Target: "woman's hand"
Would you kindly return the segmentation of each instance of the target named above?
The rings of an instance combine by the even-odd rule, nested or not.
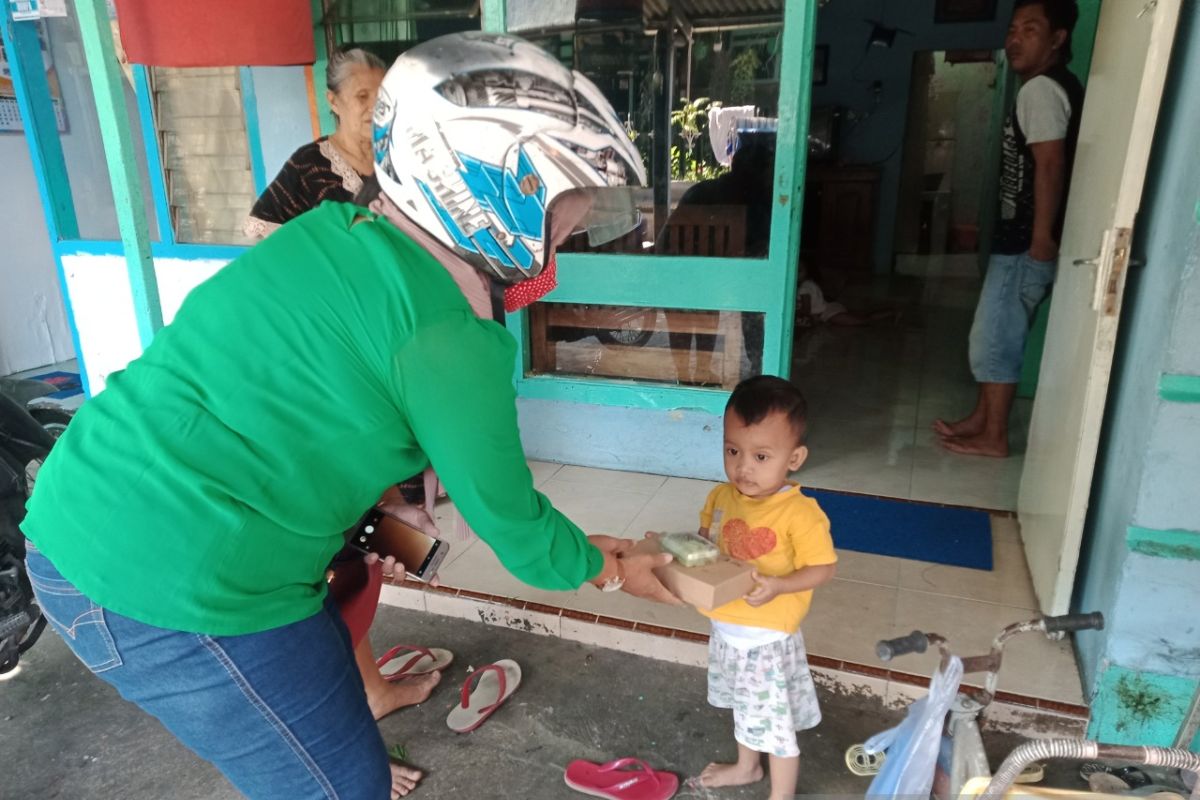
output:
[[[621,590],[633,596],[671,605],[684,605],[684,603],[667,589],[655,575],[652,570],[670,563],[674,557],[666,553],[642,553],[631,551],[619,559],[624,572],[625,580]]]
[[[781,593],[778,577],[763,576],[756,570],[751,573],[756,585],[744,598],[748,605],[756,608],[769,602]]]
[[[435,538],[440,538],[440,532],[435,523],[423,506],[410,504],[403,501],[398,492],[388,491],[377,504],[377,508],[425,534]]]
[[[589,542],[603,553],[610,554],[615,557],[619,557],[627,553],[633,549],[636,543],[631,539],[620,538],[604,535],[588,535]]]
[[[434,521],[422,506],[406,503],[397,491],[388,490],[376,505],[380,510],[431,537],[438,538],[440,533]],[[368,553],[364,560],[369,566],[382,561],[382,577],[388,583],[404,582],[406,575],[405,565],[396,561],[392,555],[382,559],[377,553]],[[439,586],[439,582],[436,576],[428,581],[428,585]]]

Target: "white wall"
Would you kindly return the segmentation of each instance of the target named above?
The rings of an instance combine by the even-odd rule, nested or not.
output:
[[[0,376],[74,358],[73,347],[34,173],[25,138],[20,134],[0,134],[0,174],[4,174],[3,189],[0,193],[0,344]]]
[[[123,368],[141,352],[125,260],[121,255],[66,254],[62,256],[64,274],[72,303],[90,390],[93,395],[103,390],[108,375]],[[158,258],[155,263],[164,323],[169,325],[189,291],[214,274],[228,262],[224,260],[184,260],[176,258]]]

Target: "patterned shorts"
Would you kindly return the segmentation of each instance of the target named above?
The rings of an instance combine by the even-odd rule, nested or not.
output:
[[[798,757],[799,749],[795,732],[815,727],[822,719],[802,637],[798,630],[792,637],[750,649],[738,649],[730,645],[715,632],[709,639],[708,701],[713,707],[733,709],[735,739],[746,748],[782,757]]]

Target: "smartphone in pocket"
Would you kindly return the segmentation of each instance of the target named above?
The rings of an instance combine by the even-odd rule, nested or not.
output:
[[[369,511],[351,533],[347,541],[349,546],[364,553],[376,553],[382,558],[390,556],[405,567],[407,574],[414,579],[427,582],[435,576],[449,549],[449,543],[427,535],[416,529],[376,508]]]

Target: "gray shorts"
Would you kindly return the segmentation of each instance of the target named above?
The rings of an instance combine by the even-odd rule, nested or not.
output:
[[[715,632],[709,639],[708,700],[713,707],[733,709],[735,739],[741,744],[755,751],[783,757],[799,756],[799,748],[794,732],[814,727],[822,720],[815,689],[807,662],[803,638],[798,631],[789,638],[750,649],[739,649],[730,645]]]

